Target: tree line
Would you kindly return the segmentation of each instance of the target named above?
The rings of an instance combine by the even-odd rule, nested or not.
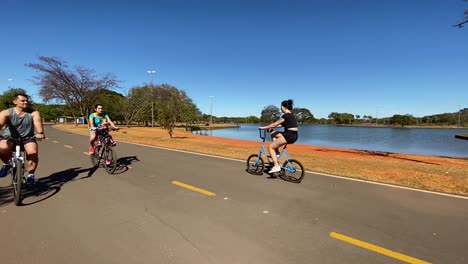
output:
[[[117,124],[149,126],[154,121],[157,125],[166,129],[171,137],[175,126],[179,124],[187,126],[194,124],[202,124],[209,125],[208,120],[212,119],[214,123],[270,123],[279,119],[282,113],[280,109],[274,105],[265,106],[260,114],[260,119],[256,116],[240,117],[217,117],[202,113],[186,92],[168,84],[155,85],[149,84],[133,87],[122,94],[111,90],[119,87],[120,81],[112,74],[108,73],[99,75],[94,70],[79,66],[71,68],[61,58],[40,56],[38,62],[25,65],[35,70],[36,74],[33,78],[33,83],[39,87],[39,95],[46,104],[41,104],[31,101],[31,105],[40,112],[45,121],[54,122],[60,117],[70,117],[75,121],[80,117],[87,119],[90,113],[94,112],[94,105],[98,103],[102,104],[106,112]],[[300,124],[375,124],[398,125],[402,126],[411,125],[457,125],[466,126],[468,122],[468,108],[462,109],[457,113],[449,113],[418,118],[408,115],[395,115],[389,118],[376,119],[369,115],[357,115],[333,112],[327,118],[316,119],[309,109],[300,107],[295,107],[292,112]],[[27,93],[22,88],[12,88],[0,95],[0,103],[4,109],[12,106],[13,96],[17,93]]]
[[[402,126],[400,127],[409,126],[452,126],[463,127],[468,126],[468,108],[463,108],[456,112],[452,113],[447,113],[432,115],[421,117],[415,117],[410,114],[401,115],[397,114],[390,117],[380,118],[378,119],[368,115],[361,116],[348,113],[341,113],[333,112],[329,114],[328,119],[317,120],[317,123],[326,124],[349,125],[377,125]]]
[[[133,87],[123,94],[112,91],[111,88],[117,88],[120,82],[113,74],[109,73],[98,75],[94,70],[79,66],[70,68],[66,62],[56,57],[38,56],[38,62],[25,65],[35,70],[37,74],[33,78],[33,83],[39,87],[39,95],[45,103],[52,104],[39,106],[43,110],[45,119],[50,118],[55,120],[57,114],[70,115],[75,121],[79,117],[83,117],[87,120],[89,116],[94,110],[94,105],[98,103],[102,104],[105,110],[116,122],[128,125],[135,124],[147,124],[154,121],[160,126],[167,130],[171,137],[177,122],[190,124],[196,122],[201,117],[201,112],[184,91],[168,84],[156,85],[145,85]]]

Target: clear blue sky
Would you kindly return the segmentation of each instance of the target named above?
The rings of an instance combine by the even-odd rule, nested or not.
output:
[[[68,1],[56,0],[2,0],[0,4],[0,93],[10,86],[28,89],[36,101],[41,101],[37,94],[37,87],[30,81],[35,72],[23,64],[38,61],[37,56],[54,56],[63,59],[71,66],[82,66],[94,69],[99,73],[112,72],[122,81],[116,92],[125,93],[129,88],[151,82],[151,78],[146,70],[156,70],[154,84],[167,83],[187,92],[202,112],[210,113],[210,96],[213,96],[213,116],[259,116],[263,108],[271,104],[279,106],[281,101],[290,98],[295,100],[295,106],[309,109],[317,118],[326,117],[332,111],[382,117],[397,114],[411,114],[419,116],[458,111],[459,107],[468,107],[468,26],[460,29],[451,26],[463,20],[468,4],[461,0],[396,0],[390,1],[368,0],[302,0],[217,0],[113,1],[91,0]]]

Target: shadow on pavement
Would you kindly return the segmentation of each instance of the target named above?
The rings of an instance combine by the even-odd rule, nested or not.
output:
[[[117,167],[114,173],[115,174],[120,174],[126,172],[129,168],[128,166],[136,162],[138,162],[140,161],[137,156],[129,156],[125,157],[122,157],[117,160]]]
[[[97,170],[97,167],[86,168],[84,169],[77,167],[54,173],[46,177],[41,178],[37,179],[36,185],[30,186],[24,186],[22,193],[22,201],[21,205],[31,205],[45,200],[53,196],[58,193],[61,189],[63,185],[69,182],[80,180],[91,177],[93,173]],[[13,193],[12,186],[0,188],[0,206],[14,202],[13,201]],[[85,177],[76,178],[79,176],[85,174]],[[29,203],[28,200],[32,200]]]
[[[2,206],[10,203],[13,202],[13,190],[11,185],[8,186],[0,187],[0,207]],[[11,183],[11,176],[9,182]]]

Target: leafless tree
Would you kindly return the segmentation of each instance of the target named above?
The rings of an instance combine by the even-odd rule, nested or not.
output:
[[[77,66],[74,70],[70,70],[65,62],[59,58],[53,57],[39,56],[39,62],[26,64],[26,66],[38,71],[38,75],[34,76],[33,83],[40,86],[39,94],[45,102],[54,101],[58,103],[63,103],[70,108],[75,121],[77,113],[88,118],[90,109],[92,109],[99,91],[105,89],[109,89],[116,86],[118,82],[114,75],[108,73],[101,76],[96,75],[94,70],[89,69]]]
[[[454,25],[454,27],[458,27],[460,28],[464,26],[464,24],[468,23],[468,10],[465,10],[464,15],[465,13],[465,17],[464,21],[463,21],[459,23]],[[468,0],[465,0],[465,2],[468,2]]]

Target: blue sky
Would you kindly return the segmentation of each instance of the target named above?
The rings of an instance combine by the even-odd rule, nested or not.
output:
[[[210,113],[210,96],[213,96],[213,116],[259,116],[264,107],[272,104],[278,106],[282,100],[293,98],[296,107],[307,108],[318,118],[325,117],[332,112],[344,112],[382,117],[397,114],[410,114],[421,116],[456,111],[461,107],[468,107],[468,27],[459,29],[451,26],[463,20],[468,4],[461,0],[401,0],[387,1],[365,0],[308,1],[226,0],[109,1],[93,0],[67,1],[37,0],[2,0],[0,4],[0,93],[11,87],[25,88],[38,102],[37,87],[30,81],[35,72],[23,64],[37,62],[37,56],[54,56],[63,59],[71,66],[82,66],[94,69],[98,73],[112,72],[122,81],[116,91],[124,93],[134,86],[142,85],[152,80],[146,70],[156,70],[154,84],[167,83],[187,92],[202,112]]]

